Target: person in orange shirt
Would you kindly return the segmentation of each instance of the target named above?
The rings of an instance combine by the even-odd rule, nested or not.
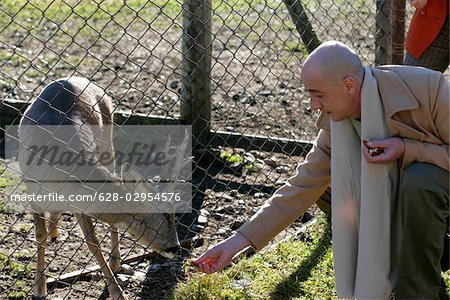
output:
[[[408,0],[409,4],[413,6],[416,10],[411,22],[405,44],[406,52],[403,64],[406,65],[421,66],[442,72],[446,70],[449,65],[449,47],[450,43],[449,38],[449,0]]]

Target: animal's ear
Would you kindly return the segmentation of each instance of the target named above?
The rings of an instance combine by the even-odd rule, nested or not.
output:
[[[135,192],[147,192],[148,189],[146,185],[146,180],[144,176],[137,170],[131,165],[126,162],[121,165],[121,179],[123,184],[131,190]]]

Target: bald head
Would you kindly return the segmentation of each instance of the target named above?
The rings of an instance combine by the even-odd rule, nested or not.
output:
[[[364,69],[358,55],[351,49],[341,42],[335,41],[329,41],[322,44],[309,55],[303,66],[302,76],[312,72],[320,72],[321,76],[329,80],[341,80],[348,76],[351,76],[357,80],[362,80]]]
[[[302,82],[309,94],[311,99],[311,108],[314,110],[320,110],[328,115],[332,120],[337,121],[347,118],[352,118],[356,119],[360,118],[361,91],[364,75],[364,69],[359,58],[354,51],[340,42],[332,41],[324,43],[320,46],[309,55],[303,66],[301,77]]]

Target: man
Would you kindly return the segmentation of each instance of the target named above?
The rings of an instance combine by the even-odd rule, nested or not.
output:
[[[435,299],[440,289],[440,259],[443,249],[443,241],[449,210],[449,84],[441,73],[418,67],[388,66],[377,68],[364,68],[355,52],[340,42],[331,41],[323,44],[310,54],[304,64],[301,79],[311,98],[311,108],[321,112],[317,125],[320,131],[306,160],[298,166],[297,173],[266,202],[257,213],[232,236],[216,245],[192,263],[205,273],[213,273],[223,269],[237,252],[250,245],[258,250],[268,243],[273,237],[290,224],[318,199],[331,183],[332,193],[333,242],[336,282],[338,297],[348,299],[384,299],[396,288],[398,299]]]

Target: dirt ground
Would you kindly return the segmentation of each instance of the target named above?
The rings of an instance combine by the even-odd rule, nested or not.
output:
[[[67,45],[67,36],[62,33],[64,26],[56,26],[45,18],[39,25],[46,29],[37,32],[24,30],[0,32],[0,51],[18,53],[21,59],[3,59],[0,71],[0,99],[32,100],[52,79],[74,75],[85,76],[95,81],[111,95],[118,109],[147,114],[176,117],[180,114],[181,72],[181,31],[179,18],[171,20],[171,24],[122,29],[110,38],[100,38],[96,35],[76,35]],[[283,3],[266,7],[260,4],[243,11],[237,8],[231,13],[215,13],[213,18],[212,71],[212,129],[247,134],[256,134],[312,141],[315,135],[314,116],[309,107],[308,98],[300,82],[301,67],[306,55]],[[195,165],[193,177],[193,214],[177,215],[179,221],[178,232],[181,240],[195,236],[204,239],[191,248],[182,251],[173,259],[169,260],[159,257],[150,261],[140,261],[127,265],[119,277],[125,284],[126,295],[131,299],[166,299],[178,280],[186,280],[184,263],[187,258],[195,256],[214,243],[228,236],[256,211],[275,189],[281,186],[304,158],[281,153],[271,153],[216,148],[199,164]],[[21,290],[30,298],[33,283],[31,270],[35,267],[36,253],[32,216],[28,214],[2,214],[0,221],[0,267],[0,298],[19,299]],[[374,55],[375,3],[365,7],[359,3],[336,5],[329,1],[321,1],[321,5],[309,5],[310,17],[320,40],[338,39],[354,47],[366,64],[373,65]],[[61,235],[57,241],[48,244],[46,273],[52,278],[95,264],[72,214],[63,214],[60,227]],[[105,283],[98,272],[84,277],[69,285],[60,284],[49,290],[50,299],[101,299]],[[260,170],[256,172],[247,171],[244,163],[229,164],[219,158],[221,151],[230,151],[257,165]],[[122,247],[125,257],[148,252],[124,234]],[[0,188],[0,197],[4,198],[17,190],[17,175],[2,172],[1,177],[8,177],[12,185]],[[106,251],[109,240],[107,225],[98,223],[98,235]],[[314,208],[288,230],[292,232],[315,213]],[[22,185],[17,191],[24,192]],[[11,160],[1,162],[8,165]]]

